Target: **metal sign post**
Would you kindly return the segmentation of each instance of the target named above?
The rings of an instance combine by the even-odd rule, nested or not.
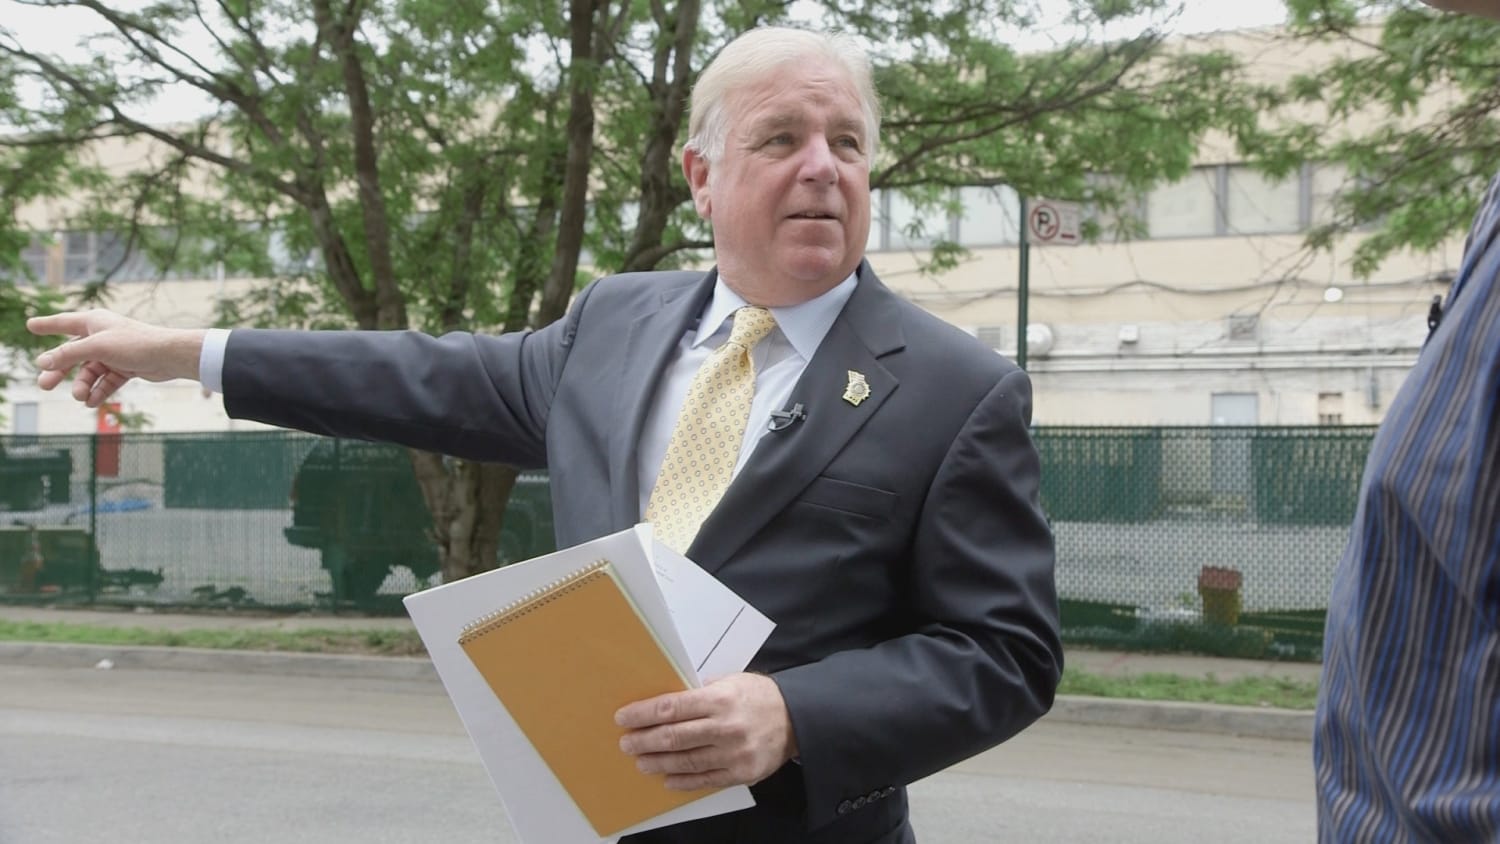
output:
[[[1029,291],[1029,254],[1033,238],[1039,244],[1077,245],[1080,241],[1080,227],[1081,209],[1076,203],[1040,199],[1030,206],[1025,196],[1019,196],[1020,218],[1018,248],[1019,268],[1016,364],[1024,370],[1027,366],[1027,342]]]
[[[1029,285],[1029,246],[1028,230],[1030,226],[1028,219],[1028,205],[1026,197],[1020,196],[1020,228],[1018,245],[1019,249],[1018,317],[1017,324],[1016,364],[1024,371],[1027,366],[1027,340]]]

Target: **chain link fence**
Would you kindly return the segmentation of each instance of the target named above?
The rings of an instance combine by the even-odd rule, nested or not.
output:
[[[140,434],[61,437],[0,438],[0,541],[0,600],[245,607],[292,610],[353,608],[379,612],[400,612],[400,596],[438,583],[439,557],[430,537],[431,523],[405,449],[277,431],[225,434]],[[545,474],[524,473],[517,483],[496,562],[501,564],[553,550]]]
[[[1345,544],[1374,427],[1187,427],[1183,428],[1046,428],[1035,435],[1043,466],[1042,500],[1059,545],[1057,576],[1066,638],[1072,642],[1135,650],[1194,650],[1225,655],[1314,659],[1320,655],[1324,617],[1334,569]]]
[[[352,608],[372,612],[400,612],[400,596],[439,582],[439,565],[428,516],[404,449],[276,431],[0,438],[0,600],[303,610]],[[1072,643],[1138,650],[1171,649],[1256,657],[1317,658],[1332,572],[1346,539],[1373,427],[1047,428],[1034,431],[1043,466],[1042,500],[1058,542],[1057,576],[1065,638]],[[497,564],[553,550],[550,500],[544,473],[522,473],[507,510]]]

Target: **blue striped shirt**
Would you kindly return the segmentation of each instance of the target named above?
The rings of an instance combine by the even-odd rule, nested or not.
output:
[[[1449,294],[1442,319],[1393,402],[1371,448],[1350,541],[1335,573],[1325,635],[1324,665],[1314,741],[1320,840],[1340,842],[1500,842],[1500,176],[1490,186],[1470,235],[1461,269]]]

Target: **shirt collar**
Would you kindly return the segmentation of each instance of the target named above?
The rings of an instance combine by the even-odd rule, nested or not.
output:
[[[793,306],[770,308],[778,328],[801,357],[809,361],[856,288],[858,273],[852,273],[839,284],[816,298]],[[727,286],[721,276],[716,281],[711,299],[700,320],[692,343],[694,347],[700,346],[715,335],[736,310],[749,304]]]

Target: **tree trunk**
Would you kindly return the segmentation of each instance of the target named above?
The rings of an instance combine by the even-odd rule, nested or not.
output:
[[[538,317],[538,324],[545,325],[563,316],[574,291],[576,274],[587,214],[587,195],[594,151],[594,93],[599,65],[599,51],[595,46],[596,14],[603,18],[608,6],[608,0],[571,0],[570,9],[571,57],[568,73],[569,109],[566,126],[567,148],[563,194],[554,260],[550,276],[544,287]]]
[[[672,180],[678,164],[673,152],[694,76],[692,65],[693,46],[698,27],[700,8],[699,0],[681,0],[674,13],[652,6],[662,33],[671,32],[671,38],[663,36],[654,57],[652,78],[649,86],[654,106],[651,128],[646,141],[640,184],[641,190],[637,227],[621,268],[622,272],[651,270],[662,256],[663,235],[672,211],[691,196],[685,186]]]
[[[496,561],[505,508],[519,472],[510,466],[449,460],[424,452],[412,451],[413,465],[433,517],[433,540],[439,549],[444,583],[493,569]],[[543,286],[537,324],[542,326],[561,318],[572,296],[587,209],[587,189],[594,148],[593,90],[599,61],[595,44],[596,14],[603,16],[608,1],[574,0],[571,5],[572,58],[569,70],[569,113],[560,216],[551,272]],[[529,301],[534,287],[518,276],[507,321],[512,324],[524,316],[523,302]],[[537,223],[539,230],[551,227],[552,209],[548,206]],[[519,275],[534,278],[530,264],[523,260]]]
[[[439,552],[443,582],[451,582],[495,568],[497,559],[505,508],[518,474],[515,468],[503,465],[444,459],[441,455],[412,449],[410,454],[414,471],[432,515],[432,539]]]
[[[397,283],[391,251],[391,229],[380,182],[377,147],[374,132],[375,119],[363,67],[360,62],[355,36],[358,25],[359,4],[349,4],[343,7],[346,16],[338,15],[327,0],[313,3],[319,29],[323,33],[340,65],[349,112],[355,176],[362,213],[366,254],[375,291],[376,327],[382,329],[403,329],[408,327],[404,296]]]

